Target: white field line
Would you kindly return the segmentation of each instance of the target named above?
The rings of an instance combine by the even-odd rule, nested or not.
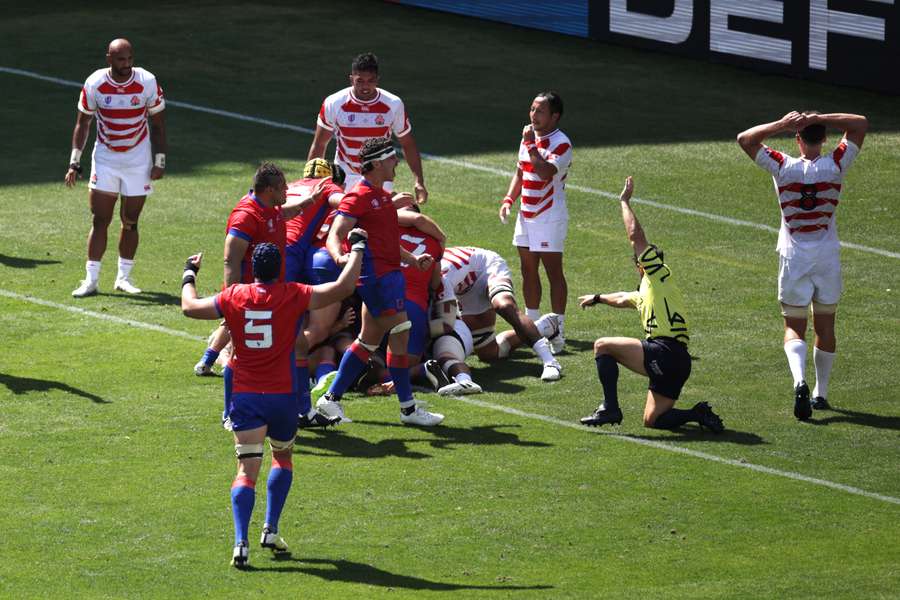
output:
[[[856,495],[889,503],[900,505],[900,498],[884,495],[854,487],[804,475],[722,457],[658,441],[605,432],[553,417],[523,411],[510,407],[495,404],[461,396],[450,396],[455,400],[479,407],[577,430],[586,433],[601,434],[611,438],[732,466],[749,469],[758,472],[813,484]],[[182,331],[134,320],[117,317],[16,293],[8,290],[0,289],[0,296],[62,310],[77,314],[196,341],[205,341],[205,338]]]
[[[731,225],[751,228],[773,233],[777,233],[778,229],[767,225],[645,199],[635,197],[632,201],[636,203]],[[300,126],[213,108],[166,99],[167,105],[205,113],[297,132],[312,135],[314,130]],[[462,160],[453,159],[422,152],[422,157],[426,159],[493,174],[507,178],[512,177],[512,172]],[[28,77],[57,84],[80,88],[83,84],[79,82],[48,76],[25,70],[0,66],[0,72]],[[840,246],[847,248],[900,260],[900,253],[878,248],[842,241]],[[567,184],[567,188],[605,198],[617,200],[619,194],[584,186]]]

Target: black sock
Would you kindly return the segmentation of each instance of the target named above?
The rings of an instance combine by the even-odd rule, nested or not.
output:
[[[693,410],[673,408],[668,411],[658,416],[655,421],[652,427],[658,429],[665,429],[670,430],[675,429],[688,422],[698,420]]]
[[[606,408],[612,410],[619,408],[617,393],[617,383],[619,372],[618,363],[611,355],[601,354],[595,358],[597,369],[598,377],[602,386],[604,398],[603,403]]]

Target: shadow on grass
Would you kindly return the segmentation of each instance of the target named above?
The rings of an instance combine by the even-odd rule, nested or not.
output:
[[[697,427],[687,427],[656,436],[629,434],[624,434],[625,437],[665,442],[707,442],[730,443],[744,445],[756,445],[769,444],[764,439],[755,433],[738,431],[727,429],[719,435],[705,431]]]
[[[181,297],[164,292],[158,292],[143,290],[140,294],[134,295],[126,295],[130,302],[134,304],[145,305],[176,306],[181,306]]]
[[[104,404],[111,402],[96,395],[56,381],[36,379],[21,377],[0,373],[0,384],[4,385],[15,395],[21,395],[31,392],[45,392],[53,390],[58,390],[88,399],[95,403]]]
[[[7,267],[25,269],[33,269],[41,265],[58,264],[62,261],[54,260],[46,260],[9,256],[4,254],[0,254],[0,264]]]
[[[900,430],[900,417],[896,416],[883,416],[869,413],[833,408],[828,412],[839,413],[834,416],[829,416],[819,419],[811,419],[807,422],[812,425],[825,426],[835,423],[847,423],[884,429],[896,430]],[[815,412],[814,415],[824,414],[822,412]]]
[[[394,428],[401,428],[405,431],[419,431],[432,437],[417,437],[393,438],[372,442],[359,437],[348,435],[340,430],[323,431],[313,430],[314,437],[297,437],[294,446],[308,454],[323,456],[337,456],[349,458],[380,458],[393,457],[417,459],[431,458],[430,455],[411,450],[407,447],[407,443],[427,443],[434,449],[451,450],[456,446],[483,446],[506,445],[525,447],[549,447],[553,445],[542,442],[523,440],[515,433],[504,431],[500,429],[519,428],[519,425],[481,425],[470,428],[439,426],[427,429],[412,429],[399,423],[391,423],[355,420],[349,427],[359,425]]]
[[[543,590],[552,589],[552,586],[542,585],[522,586],[510,585],[487,585],[447,583],[389,572],[368,564],[340,559],[300,558],[287,557],[275,560],[278,566],[266,567],[251,567],[246,570],[253,571],[272,571],[305,573],[329,581],[363,584],[380,587],[413,590],[446,591],[467,590]]]

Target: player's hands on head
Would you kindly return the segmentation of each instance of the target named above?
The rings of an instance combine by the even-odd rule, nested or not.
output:
[[[522,136],[525,141],[531,142],[535,142],[535,134],[533,125],[529,124],[523,128]]]
[[[420,205],[426,203],[428,198],[428,192],[424,184],[420,182],[416,182],[414,187],[415,193],[415,202]]]
[[[594,294],[584,295],[578,298],[579,302],[579,306],[583,309],[588,307],[593,306],[599,303],[598,295]]]
[[[798,131],[804,127],[805,127],[804,122],[807,118],[798,111],[791,111],[784,116],[781,120],[785,130]]]
[[[623,189],[620,195],[620,200],[624,202],[629,202],[633,194],[634,188],[634,181],[632,176],[627,176],[625,182]]]
[[[416,202],[416,198],[412,194],[408,192],[402,192],[395,194],[392,198],[392,203],[395,209],[398,210],[411,206]]]

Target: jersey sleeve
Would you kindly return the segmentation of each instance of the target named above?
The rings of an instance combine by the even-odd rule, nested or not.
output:
[[[297,319],[299,319],[308,309],[313,291],[312,287],[305,284],[294,282],[290,282],[287,284],[293,293],[293,301],[292,303],[297,310]]]
[[[394,108],[394,116],[391,125],[391,129],[398,138],[406,135],[411,132],[411,124],[406,113],[405,107],[402,100],[398,100],[396,105]]]
[[[846,172],[855,160],[859,153],[860,149],[856,144],[845,137],[835,149],[831,155],[835,163],[842,172]]]
[[[149,115],[154,115],[164,110],[166,106],[163,91],[161,87],[154,76],[149,78],[145,85],[146,101],[147,110]]]
[[[645,275],[652,283],[665,282],[670,277],[671,272],[668,266],[663,261],[663,257],[655,246],[647,246],[643,253],[638,257],[638,261],[643,269]]]
[[[627,300],[636,308],[640,308],[641,301],[642,299],[641,295],[639,291],[633,291],[628,293]]]
[[[562,142],[555,147],[549,150],[545,157],[545,161],[556,167],[558,173],[564,173],[568,168],[571,163],[572,157],[572,147],[570,143],[566,142]]]
[[[778,175],[785,163],[785,156],[781,153],[763,144],[755,159],[756,164],[774,176]]]
[[[229,310],[231,306],[231,297],[233,292],[234,286],[229,286],[215,295],[214,300],[215,305],[220,315],[227,320]]]
[[[365,213],[365,206],[358,194],[351,192],[343,197],[337,209],[337,212],[357,219]]]
[[[333,111],[329,109],[330,105],[327,98],[323,102],[320,108],[317,119],[317,125],[331,133],[334,129]]]
[[[82,88],[77,106],[77,109],[84,114],[93,115],[97,109],[96,100],[93,94],[93,87],[86,81]]]
[[[259,223],[251,214],[243,210],[239,210],[234,213],[229,221],[227,234],[240,238],[251,244],[256,237]]]

